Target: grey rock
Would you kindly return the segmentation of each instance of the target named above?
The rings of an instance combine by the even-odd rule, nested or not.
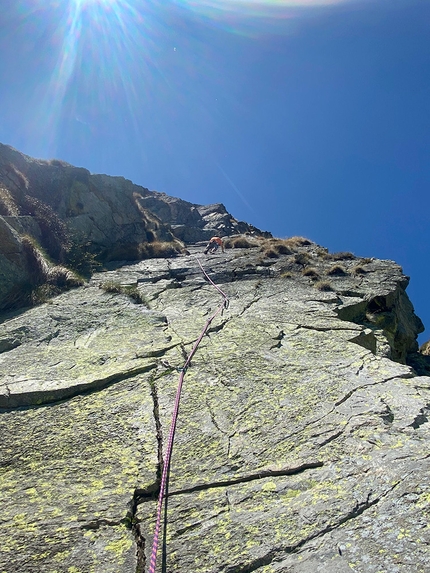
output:
[[[179,373],[185,359],[206,321],[223,299],[202,274],[197,258],[229,298],[229,306],[212,322],[186,374],[173,452],[167,508],[167,562],[163,570],[161,550],[157,570],[203,573],[307,573],[315,570],[327,573],[395,571],[427,573],[430,516],[429,429],[430,379],[409,365],[416,354],[416,336],[422,327],[405,292],[407,281],[398,265],[390,261],[347,260],[344,275],[328,275],[333,263],[323,258],[321,249],[314,244],[298,249],[320,278],[330,282],[330,292],[317,289],[315,278],[305,274],[293,254],[265,260],[257,249],[233,249],[205,258],[200,247],[189,246],[189,254],[171,259],[146,260],[95,274],[89,284],[27,311],[4,316],[1,328],[0,494],[2,498],[0,570],[27,572],[146,572],[155,524],[156,499]],[[124,294],[107,293],[101,287],[108,281],[136,287],[148,300],[149,308],[134,303]],[[364,275],[351,272],[358,263],[366,268]]]
[[[7,305],[7,294],[19,288],[31,271],[20,253],[19,243],[23,235],[29,235],[43,246],[55,263],[64,264],[66,235],[98,256],[103,262],[114,260],[134,260],[141,258],[139,246],[157,242],[171,242],[179,252],[184,246],[183,242],[207,241],[213,235],[227,236],[232,234],[248,232],[263,236],[271,236],[246,223],[237,221],[221,203],[202,207],[165,194],[151,191],[124,178],[91,173],[83,168],[79,168],[58,160],[45,161],[31,158],[8,146],[0,144],[0,185],[7,195],[7,202],[0,191],[0,213],[4,215],[0,221],[0,308]],[[11,263],[11,248],[19,260]],[[11,202],[15,213],[9,213]],[[10,238],[12,228],[15,239]]]

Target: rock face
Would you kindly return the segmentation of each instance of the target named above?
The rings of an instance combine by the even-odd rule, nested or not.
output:
[[[395,262],[347,258],[335,262],[322,248],[310,243],[284,255],[266,257],[258,248],[234,249],[206,258],[200,246],[189,246],[190,255],[141,262],[96,274],[89,283],[30,310],[4,316],[0,331],[1,413],[1,491],[0,570],[9,572],[126,573],[147,571],[155,520],[156,499],[179,372],[205,321],[221,300],[219,294],[204,278],[195,257],[199,257],[210,276],[229,295],[230,305],[212,324],[186,374],[173,453],[167,508],[166,564],[160,551],[157,571],[208,573],[328,573],[427,572],[430,537],[429,423],[430,379],[407,364],[416,355],[416,334],[422,327],[405,293],[407,280]],[[136,304],[125,293],[137,288],[148,304]],[[117,283],[119,294],[106,287]]]
[[[270,233],[263,233],[251,225],[237,221],[230,215],[222,204],[201,206],[143,188],[122,177],[113,177],[105,175],[93,175],[85,168],[78,168],[58,160],[44,161],[29,157],[8,146],[0,144],[0,309],[7,307],[7,297],[26,282],[31,269],[23,252],[22,237],[28,235],[41,245],[52,259],[59,264],[68,264],[67,251],[71,238],[79,244],[83,243],[102,260],[133,260],[140,259],[141,246],[158,242],[171,243],[178,251],[185,245],[180,241],[191,242],[207,240],[215,234],[223,236],[246,232],[270,237]]]

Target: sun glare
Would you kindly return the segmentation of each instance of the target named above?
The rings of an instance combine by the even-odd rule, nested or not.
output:
[[[159,56],[171,33],[169,19],[180,18],[181,11],[197,14],[198,18],[209,23],[211,27],[223,29],[233,34],[252,37],[275,29],[278,24],[284,26],[283,33],[287,33],[296,17],[317,7],[346,3],[353,0],[51,0],[59,15],[55,35],[57,48],[56,63],[48,83],[43,84],[44,96],[35,124],[43,125],[48,134],[47,138],[53,142],[60,138],[61,124],[65,116],[75,118],[80,125],[89,127],[96,123],[95,118],[119,112],[113,103],[120,99],[127,101],[128,110],[119,110],[128,114],[130,124],[135,124],[134,110],[142,106],[142,97],[149,99],[155,96],[149,92],[140,93],[136,86],[150,85],[150,78],[164,75],[159,63]]]
[[[133,56],[137,42],[144,43],[147,35],[147,25],[140,13],[134,7],[138,5],[145,7],[150,1],[141,2],[134,0],[63,0],[62,20],[58,20],[56,33],[58,50],[57,60],[49,82],[45,89],[44,102],[40,110],[39,122],[44,125],[49,134],[48,138],[53,142],[57,139],[65,109],[83,125],[91,125],[91,118],[105,109],[109,100],[113,100],[121,90],[129,94],[134,92],[130,77],[126,71],[127,64]],[[84,101],[85,110],[81,110]]]
[[[76,6],[81,7],[85,7],[91,5],[98,5],[107,7],[117,3],[117,0],[72,0]]]

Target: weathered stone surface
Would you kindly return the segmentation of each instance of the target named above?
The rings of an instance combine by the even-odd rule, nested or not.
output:
[[[66,573],[146,571],[154,527],[160,456],[165,449],[180,366],[206,320],[221,301],[218,293],[203,277],[195,257],[199,256],[211,277],[229,295],[230,306],[212,323],[186,375],[173,454],[168,503],[167,563],[163,569],[160,550],[158,570],[204,573],[259,573],[428,572],[430,493],[428,444],[429,430],[430,377],[420,375],[407,363],[415,355],[417,333],[422,326],[404,292],[408,280],[393,261],[343,260],[344,275],[331,275],[333,263],[313,243],[297,253],[267,260],[257,249],[234,249],[206,258],[197,247],[190,247],[190,254],[171,259],[146,261],[96,274],[89,284],[21,314],[9,315],[1,325],[0,362],[3,384],[0,438],[3,444],[0,480],[3,511],[0,542],[7,550],[0,559],[0,571]],[[108,294],[98,287],[107,281],[136,286],[149,302],[149,310],[120,294]],[[310,267],[331,286],[329,292],[317,289],[314,277],[301,272]],[[364,272],[353,272],[359,264]]]
[[[20,286],[30,271],[25,265],[25,257],[20,256],[17,262],[11,261],[11,247],[16,256],[20,255],[19,243],[23,235],[29,235],[43,246],[55,263],[65,264],[65,249],[70,239],[94,253],[103,261],[114,260],[136,260],[143,258],[140,246],[158,242],[169,242],[179,251],[184,248],[182,241],[191,242],[207,240],[214,235],[226,236],[236,233],[253,233],[258,235],[271,236],[246,223],[237,221],[221,203],[203,207],[160,193],[151,191],[122,177],[92,174],[86,169],[73,166],[58,160],[44,161],[29,157],[8,146],[0,144],[0,216],[0,280],[0,309],[8,306],[2,303],[9,293]]]
[[[137,561],[134,535],[130,527],[136,489],[144,490],[154,485],[157,460],[157,449],[150,384],[147,376],[138,376],[99,392],[77,397],[72,400],[39,408],[3,413],[1,443],[1,548],[0,571],[52,572],[57,571],[108,572],[135,571]]]
[[[136,243],[155,240],[172,240],[172,226],[177,229],[179,239],[188,236],[190,241],[206,240],[214,233],[226,235],[247,232],[261,233],[258,229],[246,223],[239,222],[220,204],[204,206],[196,205],[162,193],[151,191],[124,178],[97,174],[90,174],[89,170],[72,166],[64,162],[54,160],[48,161],[38,160],[25,155],[10,147],[0,144],[0,179],[6,187],[11,187],[12,195],[21,200],[23,192],[14,182],[18,181],[16,177],[5,176],[5,166],[11,164],[27,178],[28,188],[25,192],[50,205],[60,218],[68,223],[69,227],[100,247],[107,248],[118,243]]]
[[[6,220],[7,218],[0,216],[0,303],[9,293],[13,285],[17,285],[24,281],[29,279],[29,270],[27,267],[27,263],[20,236],[16,229]]]

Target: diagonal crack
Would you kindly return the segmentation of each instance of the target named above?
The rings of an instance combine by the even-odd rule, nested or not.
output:
[[[293,545],[282,546],[271,550],[265,555],[256,559],[245,565],[234,565],[225,569],[225,573],[251,573],[262,567],[269,565],[275,560],[284,554],[291,554],[295,553],[308,542],[325,535],[338,528],[347,522],[360,516],[368,509],[374,506],[393,491],[407,476],[395,483],[381,495],[372,500],[370,499],[372,492],[369,493],[365,501],[359,502],[347,513],[335,522],[327,525],[326,527],[312,534]]]
[[[159,349],[154,350],[144,351],[140,353],[136,353],[135,355],[135,359],[142,358],[161,357],[169,351],[181,345],[181,342],[177,342],[169,346],[163,347]]]
[[[255,296],[251,301],[244,306],[242,310],[238,313],[237,317],[241,317],[250,307],[258,302],[261,298],[261,296]]]
[[[232,318],[227,318],[217,325],[211,327],[207,330],[206,334],[209,335],[210,333],[217,332],[221,331],[228,323],[231,319]]]
[[[414,376],[411,372],[410,376],[404,373],[402,376],[396,375],[383,380],[381,380],[374,382],[357,386],[352,389],[336,402],[334,403],[336,407],[342,404],[350,398],[354,393],[358,391],[366,388],[370,386],[376,386],[380,384],[384,384],[392,380],[398,379],[402,379],[413,378]]]
[[[13,394],[9,391],[8,395],[0,395],[0,409],[3,411],[9,411],[20,407],[45,406],[51,405],[67,399],[80,395],[84,396],[103,389],[115,384],[148,372],[158,367],[156,362],[114,373],[106,377],[94,380],[90,382],[62,388],[55,388],[39,391],[30,391],[19,394]]]

